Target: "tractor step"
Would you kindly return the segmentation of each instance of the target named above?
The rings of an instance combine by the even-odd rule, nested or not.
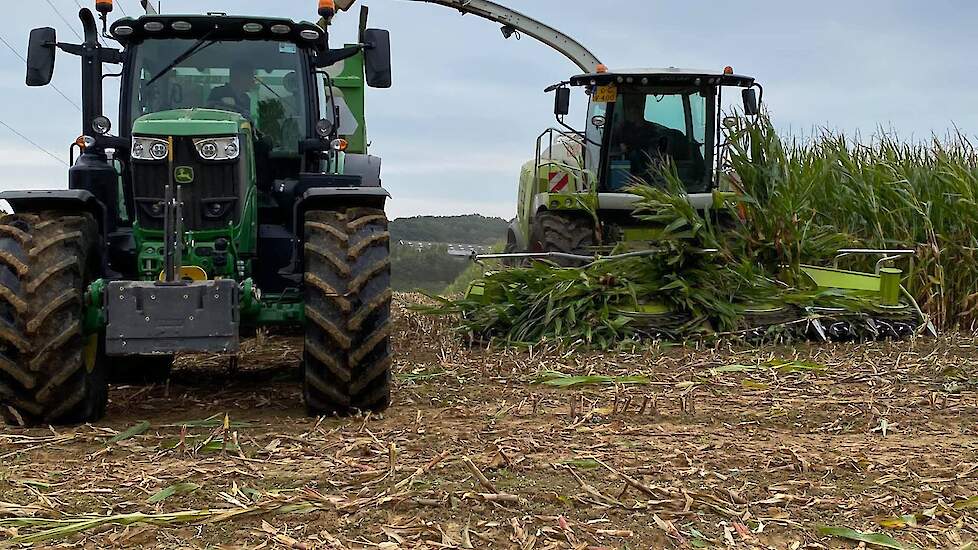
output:
[[[106,353],[111,356],[144,355],[182,353],[233,353],[239,350],[239,291],[237,283],[231,280],[208,281],[173,283],[130,281],[109,282],[106,292]]]

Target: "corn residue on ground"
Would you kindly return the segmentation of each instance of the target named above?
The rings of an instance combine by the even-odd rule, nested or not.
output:
[[[635,353],[562,353],[551,350],[467,349],[445,321],[403,309],[415,296],[398,296],[394,406],[384,415],[345,419],[304,417],[298,374],[301,340],[276,336],[248,342],[236,372],[229,374],[227,358],[182,358],[168,387],[112,387],[107,420],[95,426],[0,431],[0,544],[20,542],[90,548],[179,547],[363,549],[428,548],[857,548],[861,543],[884,548],[973,548],[978,535],[978,368],[974,337],[952,336],[912,342],[729,349],[655,346]]]

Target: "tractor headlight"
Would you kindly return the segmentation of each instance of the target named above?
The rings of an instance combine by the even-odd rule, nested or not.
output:
[[[150,149],[150,153],[154,159],[161,160],[167,157],[169,152],[168,149],[168,145],[165,143],[154,143]]]
[[[194,144],[200,156],[206,160],[233,160],[237,159],[240,153],[240,146],[238,137],[207,138],[198,139],[194,140]]]
[[[218,153],[218,149],[215,143],[211,142],[206,142],[199,146],[199,151],[202,157],[209,160],[214,159]]]
[[[134,137],[131,152],[132,158],[136,160],[151,161],[158,161],[166,159],[169,154],[169,148],[167,142],[163,140],[155,138]]]

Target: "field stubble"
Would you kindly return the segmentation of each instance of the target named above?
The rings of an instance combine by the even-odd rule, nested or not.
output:
[[[435,319],[402,309],[417,296],[398,296],[394,404],[388,414],[344,420],[304,418],[298,381],[299,341],[283,336],[248,342],[235,375],[228,375],[226,358],[182,358],[168,387],[113,387],[107,420],[92,427],[0,431],[0,540],[89,547],[402,548],[854,548],[858,543],[819,532],[823,526],[889,534],[900,547],[966,548],[978,535],[978,372],[974,338],[957,335],[893,344],[771,346],[762,349],[658,347],[633,353],[563,353],[553,350],[465,349],[445,319]],[[48,535],[82,528],[77,534],[40,541]]]

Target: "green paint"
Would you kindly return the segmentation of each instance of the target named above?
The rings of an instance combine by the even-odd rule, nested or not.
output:
[[[876,293],[880,293],[880,277],[876,275],[836,269],[811,266],[801,266],[802,272],[810,278],[818,287],[844,290],[865,291]]]
[[[655,242],[662,236],[662,228],[660,227],[646,226],[648,227],[631,227],[623,229],[623,240],[627,242],[635,241],[642,242]]]
[[[133,135],[162,137],[171,136],[195,137],[200,136],[229,136],[251,131],[251,124],[240,114],[224,111],[204,109],[178,109],[144,115],[136,120],[133,125]]]
[[[902,270],[894,268],[884,268],[880,270],[880,285],[881,303],[885,306],[895,306],[899,305],[901,292],[900,283],[903,274]]]
[[[342,62],[342,69],[332,77],[333,84],[337,90],[337,95],[343,99],[357,121],[358,127],[354,133],[345,136],[349,143],[347,152],[363,154],[367,153],[367,134],[365,114],[365,93],[364,60],[363,54],[360,53]]]
[[[88,286],[84,297],[83,316],[82,320],[83,332],[86,336],[96,334],[104,328],[106,324],[106,320],[103,307],[104,301],[104,294],[106,283],[104,279],[97,279]]]

